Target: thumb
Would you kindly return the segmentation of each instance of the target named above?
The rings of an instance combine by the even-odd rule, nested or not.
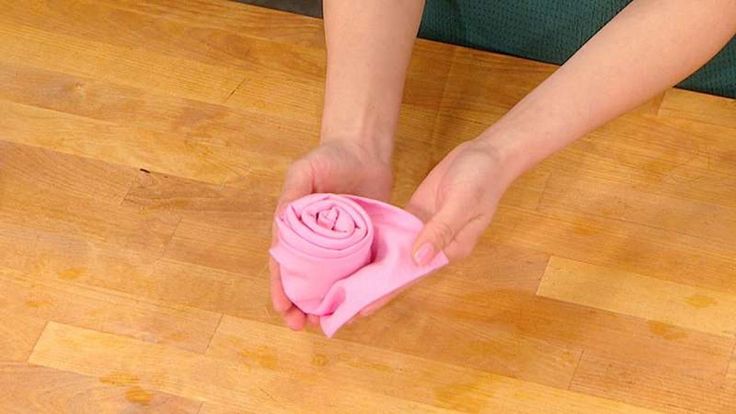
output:
[[[433,216],[428,221],[420,232],[415,241],[413,247],[413,258],[416,263],[421,266],[428,264],[438,253],[445,250],[453,241],[458,233],[464,226],[466,221],[463,209],[445,205]]]
[[[309,194],[312,193],[313,185],[311,166],[304,160],[298,160],[291,166],[287,172],[284,183],[282,193],[277,202],[276,213],[280,213],[283,207],[290,202]]]

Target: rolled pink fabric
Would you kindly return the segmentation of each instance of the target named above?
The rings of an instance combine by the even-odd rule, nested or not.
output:
[[[447,257],[441,252],[426,266],[417,266],[411,258],[411,247],[423,224],[419,219],[404,210],[382,202],[352,195],[312,194],[289,203],[275,220],[278,231],[278,241],[270,250],[271,256],[279,263],[283,287],[288,298],[305,313],[319,316],[323,332],[330,337],[344,324],[368,305],[384,296],[448,263]]]

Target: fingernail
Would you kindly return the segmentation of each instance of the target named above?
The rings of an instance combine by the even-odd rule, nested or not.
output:
[[[418,265],[422,266],[427,264],[430,260],[432,256],[433,251],[433,247],[431,243],[425,242],[414,254],[414,260]]]

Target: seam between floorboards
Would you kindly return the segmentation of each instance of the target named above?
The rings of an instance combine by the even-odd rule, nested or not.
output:
[[[45,322],[44,326],[35,341],[33,347],[32,347],[30,352],[25,360],[26,363],[30,364],[30,359],[31,357],[34,353],[37,346],[40,341],[41,338],[47,329],[49,324],[51,321],[47,319]]]
[[[178,214],[178,220],[172,232],[167,241],[163,244],[163,249],[159,257],[155,259],[152,265],[151,272],[154,272],[156,266],[161,260],[165,258],[167,253],[179,227],[184,219],[184,215]]]
[[[581,363],[585,350],[583,348],[579,357],[576,365],[574,369],[569,382],[567,388],[568,391],[572,391],[571,388],[576,375],[579,367]]]
[[[734,344],[729,355],[729,359],[725,369],[724,376],[724,380],[727,380],[730,369],[732,365],[736,364],[734,361],[736,358],[736,336],[734,336]]]
[[[211,336],[203,353],[203,355],[207,355],[213,340],[217,333],[224,317],[224,313],[221,313],[220,316]]]

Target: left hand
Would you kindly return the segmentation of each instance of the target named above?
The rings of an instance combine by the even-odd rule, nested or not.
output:
[[[406,209],[424,221],[425,225],[415,241],[413,249],[414,260],[420,265],[428,263],[438,252],[443,251],[451,261],[468,256],[473,250],[478,240],[491,221],[501,197],[512,181],[511,174],[500,151],[481,139],[475,139],[461,144],[454,149],[431,171],[412,196]]]
[[[421,265],[428,263],[438,252],[443,251],[451,261],[468,256],[491,221],[501,197],[512,181],[514,176],[501,152],[485,141],[477,139],[459,145],[437,164],[416,190],[405,209],[424,221],[425,225],[416,239],[412,250],[415,261]],[[370,315],[394,298],[400,292],[395,292],[361,310],[361,316]]]

